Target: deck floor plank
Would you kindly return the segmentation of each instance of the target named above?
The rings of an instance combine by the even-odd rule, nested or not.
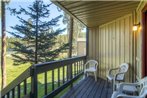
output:
[[[102,91],[101,98],[107,98],[108,91],[107,84],[107,83],[106,80]]]
[[[90,78],[86,78],[88,79],[83,80],[78,84],[72,88],[63,96],[60,98],[68,98],[75,97],[76,93],[78,93],[85,87],[82,87],[88,83],[89,80],[90,82]]]
[[[88,81],[84,84],[82,82],[82,88],[75,91],[77,92],[73,93],[73,95],[69,98],[81,98],[81,97],[83,94],[85,90],[85,88],[86,88],[91,85],[90,84],[92,81],[92,79],[88,79],[90,80]],[[84,80],[83,79],[83,81],[84,81]],[[85,87],[85,85],[86,85],[86,86]]]
[[[83,95],[85,95],[86,91],[89,91],[89,89],[93,83],[93,79],[90,79],[89,83],[87,83],[83,89],[82,88],[81,93],[80,91],[76,97],[77,98],[82,98]],[[80,93],[80,94],[79,95],[79,93]]]
[[[97,83],[94,78],[95,77],[88,77],[86,78],[80,82],[76,85],[71,88],[68,92],[61,97],[62,98],[111,98],[112,92],[112,88],[111,86],[107,87],[107,83],[106,80],[99,78],[98,79]]]
[[[90,98],[94,98],[94,94],[96,93],[97,89],[101,84],[101,79],[98,79],[98,82],[97,80],[96,84],[91,92],[88,93],[90,94],[86,97]]]
[[[88,98],[88,95],[93,91],[95,86],[97,83],[94,79],[92,84],[91,82],[91,85],[90,86],[87,90],[83,95],[82,98]],[[89,98],[90,98],[90,97],[89,96]]]
[[[101,96],[102,91],[104,87],[104,82],[106,81],[102,80],[101,79],[101,83],[99,87],[97,87],[97,90],[94,96],[94,98],[100,98]]]

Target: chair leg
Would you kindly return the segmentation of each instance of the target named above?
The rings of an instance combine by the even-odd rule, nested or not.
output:
[[[112,80],[113,90],[114,92],[116,89],[116,87],[115,82],[116,81]]]
[[[97,80],[97,76],[96,72],[94,72],[95,80],[96,82]]]
[[[86,76],[87,77],[89,77],[89,73],[87,71]]]
[[[109,82],[107,77],[107,88],[109,88]]]
[[[114,91],[114,82],[113,84],[114,81],[112,79],[112,91]]]
[[[87,76],[87,73],[85,71],[84,74],[83,78],[84,80]]]

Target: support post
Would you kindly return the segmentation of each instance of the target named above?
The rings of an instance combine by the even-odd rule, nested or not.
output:
[[[68,57],[71,58],[72,56],[72,45],[73,33],[73,19],[74,18],[70,17],[70,25],[69,23],[70,26],[68,34],[69,32],[69,50]]]
[[[86,31],[86,58],[88,58],[89,54],[89,28],[87,26]]]
[[[70,17],[70,25],[69,23],[70,26],[68,34],[69,32],[69,50],[68,57],[71,58],[72,56],[72,47],[73,33],[73,19],[74,18]],[[68,80],[72,79],[72,64],[68,66],[67,65],[67,69],[68,73],[67,72],[68,76],[68,78],[67,76]],[[72,88],[72,83],[71,86]]]

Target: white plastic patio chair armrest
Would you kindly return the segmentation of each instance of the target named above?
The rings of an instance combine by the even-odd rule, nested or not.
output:
[[[135,96],[133,95],[134,96],[124,94],[120,94],[115,98],[143,98],[139,96]]]
[[[87,62],[83,65],[86,65],[90,62]]]
[[[129,86],[138,86],[139,85],[138,81],[137,83],[126,83],[124,82],[119,84],[119,89],[118,89],[121,94],[123,91],[123,87],[128,85]]]
[[[117,68],[113,68],[108,71],[109,75],[110,75],[112,71],[120,69],[119,67]]]
[[[86,62],[84,65],[84,69],[86,69],[86,67],[89,62]]]

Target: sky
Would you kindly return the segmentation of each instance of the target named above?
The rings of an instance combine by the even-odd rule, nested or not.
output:
[[[7,8],[7,7],[19,9],[21,5],[23,8],[27,8],[29,4],[30,6],[32,4],[34,0],[10,0],[10,3],[6,5],[6,10]],[[9,31],[14,31],[9,27],[12,26],[16,26],[14,25],[19,24],[19,22],[17,18],[16,17],[16,16],[10,14],[10,13],[7,9],[6,11],[6,30]],[[63,15],[63,11],[61,10],[62,11],[58,11],[57,6],[53,4],[50,6],[50,15],[49,20],[56,17],[60,15]],[[59,28],[62,28],[60,29],[65,28],[66,28],[66,24],[65,26],[62,21],[63,18],[62,17],[58,23],[59,25],[60,23]],[[44,2],[45,3],[50,4],[51,3],[50,0],[43,0]],[[68,32],[66,31],[62,34],[66,34]],[[23,14],[21,17],[26,18]],[[7,36],[11,36],[11,35],[7,33]],[[0,30],[1,32],[1,27]],[[1,25],[1,21],[0,23]]]

